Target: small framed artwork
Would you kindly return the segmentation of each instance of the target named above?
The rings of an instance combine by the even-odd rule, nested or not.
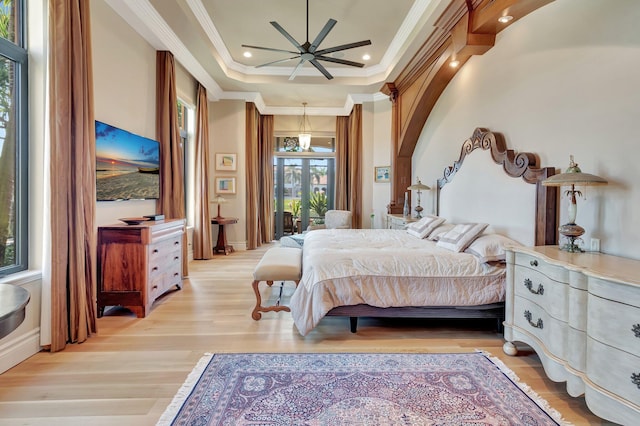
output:
[[[236,181],[235,177],[223,177],[221,178],[216,178],[216,193],[221,194],[236,194]]]
[[[215,160],[216,164],[215,165],[215,170],[220,171],[236,171],[237,167],[237,155],[229,153],[216,153]]]
[[[376,166],[375,169],[375,182],[382,183],[386,183],[390,182],[390,166]]]

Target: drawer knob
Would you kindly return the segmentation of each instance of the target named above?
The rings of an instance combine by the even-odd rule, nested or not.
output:
[[[154,249],[153,252],[154,253],[158,253],[158,249]]]
[[[544,293],[544,288],[542,284],[539,284],[537,289],[536,290],[532,289],[533,285],[531,280],[527,278],[527,279],[524,280],[524,285],[531,293],[539,295],[543,295]]]
[[[532,315],[530,311],[526,310],[524,312],[524,316],[527,321],[528,321],[530,325],[536,328],[543,329],[543,320],[540,318],[535,322],[532,321]]]
[[[179,256],[175,256],[174,259],[174,261],[179,260]]]
[[[531,259],[530,264],[533,267],[537,267],[538,265],[538,261],[536,260],[532,260]]]
[[[634,324],[632,327],[632,331],[634,334],[636,338],[640,338],[640,324]]]
[[[180,243],[181,242],[177,241],[175,242],[174,243],[175,247],[176,246],[180,244]]]
[[[151,288],[154,290],[155,290],[159,287],[156,285],[155,285]]]
[[[632,383],[635,384],[640,390],[640,373],[632,373],[631,378]]]
[[[152,271],[157,271],[158,269],[158,267],[154,267],[153,266]]]

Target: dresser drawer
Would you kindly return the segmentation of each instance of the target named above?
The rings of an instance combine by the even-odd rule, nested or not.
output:
[[[636,405],[636,408],[640,409],[640,365],[640,357],[616,349],[588,337],[587,342],[587,375],[589,379],[602,388],[620,396]]]
[[[568,322],[568,292],[569,286],[549,278],[540,271],[517,265],[516,264],[514,274],[514,289],[515,295],[528,299],[542,307],[552,316],[564,322]]]
[[[588,317],[587,332],[589,336],[603,343],[633,354],[640,354],[640,308],[620,303],[615,302],[589,294],[588,299]]]
[[[552,317],[539,305],[527,299],[517,296],[514,299],[514,323],[516,327],[535,336],[539,340],[544,343],[549,352],[561,359],[565,359],[565,346],[568,339],[567,332],[568,327],[566,323]]]
[[[515,264],[533,270],[537,271],[551,279],[563,283],[569,283],[569,272],[563,267],[551,264],[539,258],[523,253],[516,252],[515,255]]]

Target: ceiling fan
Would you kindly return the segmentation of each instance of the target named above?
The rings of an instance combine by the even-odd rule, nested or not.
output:
[[[295,56],[277,60],[256,66],[258,68],[267,66],[295,59],[300,59],[289,78],[289,80],[293,80],[302,67],[304,63],[308,61],[328,79],[334,78],[319,61],[323,61],[352,66],[361,68],[365,64],[352,61],[331,57],[324,55],[353,48],[370,45],[371,41],[367,40],[351,43],[341,45],[324,49],[318,50],[319,46],[337,22],[335,19],[329,19],[323,28],[311,44],[309,41],[309,0],[306,1],[306,40],[304,44],[299,43],[281,26],[275,21],[270,22],[281,34],[295,46],[298,51],[293,51],[266,47],[247,45],[243,44],[242,47],[286,53],[295,54]]]

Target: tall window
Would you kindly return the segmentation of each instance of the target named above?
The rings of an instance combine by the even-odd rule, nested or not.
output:
[[[26,21],[23,0],[0,0],[0,277],[27,268],[27,151],[28,146],[27,127],[27,51],[24,46],[24,38]]]
[[[190,137],[193,133],[193,129],[195,125],[194,120],[194,109],[179,99],[177,100],[178,117],[178,121],[180,133],[181,146],[183,151],[183,170],[185,202],[185,212],[188,225],[193,224],[194,206],[194,182],[193,169],[190,165],[195,164],[193,148],[189,143]]]

